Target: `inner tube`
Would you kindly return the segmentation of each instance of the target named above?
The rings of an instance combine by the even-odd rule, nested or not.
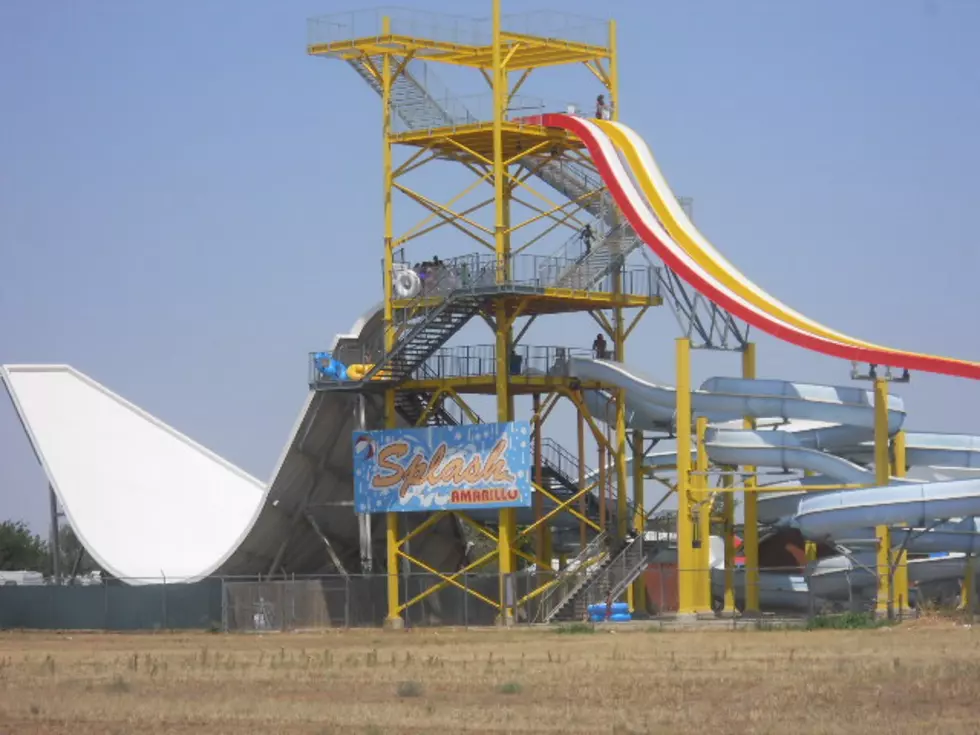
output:
[[[347,377],[352,380],[363,380],[375,365],[371,364],[353,364],[348,366],[347,367]]]
[[[419,292],[421,288],[421,281],[417,273],[413,270],[407,269],[402,269],[395,275],[393,283],[393,289],[397,297],[402,298],[414,298]]]

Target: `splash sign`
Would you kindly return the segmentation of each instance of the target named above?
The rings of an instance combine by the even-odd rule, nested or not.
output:
[[[408,512],[531,506],[531,429],[528,421],[476,425],[353,432],[355,510],[360,513]]]

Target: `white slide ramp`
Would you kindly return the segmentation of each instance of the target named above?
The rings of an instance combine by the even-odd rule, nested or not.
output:
[[[354,424],[353,395],[309,391],[268,484],[258,480],[68,365],[13,365],[0,368],[0,375],[34,450],[70,524],[86,550],[105,571],[127,583],[192,582],[212,574],[247,575],[280,573],[286,570],[312,574],[337,572],[325,548],[325,537],[354,572],[363,552],[357,518],[349,505],[353,483],[350,439]],[[413,554],[434,569],[456,570],[466,546],[454,519],[447,516],[413,539]],[[359,355],[381,343],[382,305],[375,305],[356,321],[349,334],[337,335],[330,350]],[[375,558],[383,558],[385,539],[381,517],[369,538]],[[367,401],[365,413],[369,427],[380,425],[378,401]],[[425,518],[409,518],[409,529]]]
[[[73,529],[89,553],[107,572],[132,582],[193,581],[213,573],[237,546],[240,538],[257,514],[265,494],[266,485],[69,366],[13,366],[1,367],[3,379],[35,451]]]

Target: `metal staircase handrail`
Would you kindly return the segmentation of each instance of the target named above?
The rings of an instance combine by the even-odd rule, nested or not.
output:
[[[536,619],[547,624],[596,572],[599,566],[608,556],[609,552],[607,547],[608,533],[602,532],[594,537],[557,575],[550,583],[549,589],[544,592],[538,605]]]
[[[542,462],[550,465],[553,471],[560,473],[573,487],[579,487],[577,476],[578,458],[561,445],[549,437],[543,437],[542,442]],[[627,499],[627,526],[636,516],[637,508],[634,502]],[[614,521],[618,521],[618,508],[616,502],[607,503],[608,517]],[[607,500],[611,494],[607,491],[615,487],[614,473],[606,472],[606,480]],[[577,469],[574,475],[570,474],[562,466],[565,461],[571,464]],[[586,476],[596,476],[596,472],[586,465],[585,470]],[[551,462],[546,455],[549,451],[558,458],[558,462]],[[597,487],[592,493],[597,499],[601,489]],[[637,529],[641,531],[645,529]]]
[[[639,575],[647,564],[643,548],[643,536],[640,534],[630,540],[603,565],[599,573],[591,576],[576,591],[573,598],[568,601],[577,604],[579,600],[583,600],[585,609],[594,604],[606,602],[607,599],[617,599]]]
[[[362,381],[369,381],[377,378],[386,377],[391,378],[392,364],[397,357],[408,349],[421,332],[433,321],[452,306],[452,299],[447,297],[432,308],[425,311],[424,318],[413,326],[411,328],[403,339],[398,340],[391,351],[384,353],[381,358],[364,377]],[[389,375],[381,375],[385,372]]]
[[[363,380],[370,380],[386,372],[390,373],[392,361],[410,347],[419,334],[436,318],[454,305],[457,301],[470,295],[470,283],[459,283],[460,274],[457,269],[445,267],[428,272],[430,277],[425,280],[417,295],[404,307],[398,310],[407,315],[401,323],[415,322],[401,339],[398,339],[392,350],[384,354]],[[489,264],[480,267],[478,262],[474,282],[481,282],[484,278],[485,272],[493,270]],[[401,268],[408,268],[407,264],[399,264]],[[392,323],[390,329],[397,329],[396,325]],[[438,298],[439,293],[444,293],[444,298]],[[470,256],[462,256],[464,260]]]
[[[623,570],[618,581],[610,586],[606,594],[616,598],[634,581],[642,569],[648,565],[643,549],[643,534],[639,534],[630,541],[617,557],[613,559],[606,568],[605,573],[610,574],[616,571],[618,565]],[[631,553],[634,558],[630,559]]]

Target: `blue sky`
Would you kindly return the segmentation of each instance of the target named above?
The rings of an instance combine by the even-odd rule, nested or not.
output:
[[[305,55],[305,18],[345,7],[313,0],[43,3],[11,0],[0,4],[0,97],[3,101],[0,175],[0,362],[67,362],[264,480],[268,478],[306,392],[306,358],[382,296],[379,100],[348,67]],[[884,344],[980,360],[976,335],[978,251],[973,215],[980,196],[980,45],[980,3],[958,0],[605,2],[563,1],[568,12],[616,17],[620,30],[622,119],[646,137],[676,192],[694,197],[696,221],[709,238],[750,277],[800,311],[838,329]],[[10,405],[0,400],[0,516],[26,519],[40,531],[45,521],[44,480]],[[919,375],[902,390],[914,429],[980,432],[980,387],[958,379]],[[759,336],[759,375],[847,384],[849,366]],[[663,308],[647,317],[628,347],[627,361],[669,382],[676,322]],[[553,99],[589,101],[600,91],[585,69],[542,74],[526,91]],[[586,317],[560,317],[531,329],[531,343],[589,346],[594,329]],[[738,371],[737,355],[697,354],[695,378]],[[419,187],[448,192],[459,174],[435,167],[414,179]],[[461,93],[482,92],[480,78],[447,73],[445,80]],[[432,241],[442,255],[469,253],[474,247],[443,235]],[[573,446],[565,412],[553,421],[555,438]],[[489,2],[462,2],[457,12],[486,15]],[[439,2],[403,3],[420,9],[441,10]],[[473,341],[490,342],[489,332],[477,330]]]

